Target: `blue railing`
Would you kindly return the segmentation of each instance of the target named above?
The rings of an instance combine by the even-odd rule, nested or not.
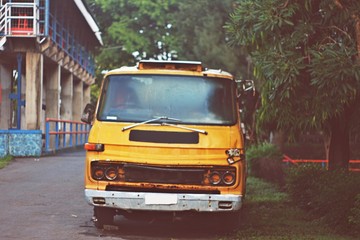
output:
[[[90,53],[79,43],[74,34],[73,34],[65,27],[63,23],[58,21],[56,17],[49,13],[50,24],[49,25],[49,35],[52,41],[61,49],[90,74],[93,76],[95,75],[95,63],[94,59]]]
[[[83,145],[87,142],[88,136],[91,126],[82,122],[56,119],[48,118],[46,119],[45,134],[45,152],[50,152],[59,150]]]

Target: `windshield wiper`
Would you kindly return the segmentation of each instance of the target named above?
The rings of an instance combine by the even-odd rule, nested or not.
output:
[[[153,119],[148,120],[130,125],[122,128],[122,130],[123,132],[130,129],[140,125],[146,124],[154,122],[161,120],[167,120],[172,121],[181,122],[181,120],[164,116],[160,116]],[[203,130],[196,129],[183,126],[179,125],[172,124],[164,122],[162,122],[161,125],[166,126],[170,126],[191,131],[200,133],[206,135],[208,134],[207,131]]]
[[[201,130],[187,127],[180,125],[171,124],[167,123],[162,123],[161,125],[176,127],[182,129],[189,130],[191,131],[200,133],[206,135],[208,134],[208,132],[204,130]]]
[[[130,125],[122,128],[122,130],[123,132],[130,129],[135,127],[141,125],[149,123],[154,122],[161,120],[168,120],[172,121],[181,122],[181,120],[173,118],[171,118],[164,116],[159,116],[159,117],[141,122]]]

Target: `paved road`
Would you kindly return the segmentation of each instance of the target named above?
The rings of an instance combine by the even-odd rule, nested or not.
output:
[[[18,158],[5,168],[0,170],[0,240],[15,239],[49,239],[53,240],[72,239],[113,239],[136,240],[142,239],[146,240],[163,239],[214,239],[225,234],[215,219],[183,219],[175,222],[159,219],[155,216],[154,221],[131,221],[120,217],[116,217],[116,226],[103,230],[96,229],[91,221],[92,215],[92,207],[85,202],[83,192],[83,170],[85,153],[81,151],[69,153],[62,153],[55,156],[45,156],[38,159],[34,158]]]

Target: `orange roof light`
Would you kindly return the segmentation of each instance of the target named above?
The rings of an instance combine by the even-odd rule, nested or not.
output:
[[[193,71],[200,72],[202,71],[202,64],[201,62],[193,61],[168,61],[148,60],[141,60],[139,63],[138,68],[139,70],[154,69],[175,70]]]

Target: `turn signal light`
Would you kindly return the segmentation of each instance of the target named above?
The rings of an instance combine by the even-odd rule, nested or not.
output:
[[[105,198],[99,197],[95,197],[94,196],[93,201],[94,204],[98,204],[102,205],[106,203]]]
[[[104,151],[104,144],[87,143],[86,143],[85,142],[84,148],[85,150],[90,151],[96,151],[100,152]]]
[[[240,161],[245,160],[245,154],[243,149],[237,148],[233,148],[231,149],[227,149],[225,152],[226,155],[228,156],[227,161],[231,166],[233,164]]]

